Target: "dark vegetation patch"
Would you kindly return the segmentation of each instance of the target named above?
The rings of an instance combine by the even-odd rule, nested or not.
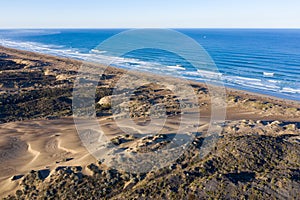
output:
[[[253,172],[242,172],[238,173],[231,173],[225,174],[226,177],[230,179],[229,180],[236,184],[239,182],[241,182],[245,183],[251,181],[255,178],[255,173]]]
[[[60,167],[56,169],[54,173],[49,175],[49,181],[43,181],[43,178],[39,176],[39,172],[34,171],[28,174],[22,179],[21,188],[14,196],[10,196],[6,199],[30,199],[34,198],[49,199],[169,199],[297,199],[298,192],[300,188],[299,172],[300,154],[300,146],[293,143],[290,143],[276,137],[268,136],[237,136],[232,135],[221,138],[218,142],[217,148],[204,158],[199,157],[200,149],[197,143],[192,143],[185,153],[168,166],[161,169],[141,174],[136,174],[108,168],[100,162],[96,164],[91,164],[87,167],[94,174],[90,175],[82,174],[82,167]],[[194,141],[202,141],[201,136],[197,136]]]
[[[4,56],[0,54],[0,70],[16,70],[24,68],[27,65],[23,64],[18,64],[13,61],[9,60],[2,59]]]

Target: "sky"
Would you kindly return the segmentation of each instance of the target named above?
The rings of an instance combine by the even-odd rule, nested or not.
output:
[[[0,28],[300,28],[300,0],[0,0]]]

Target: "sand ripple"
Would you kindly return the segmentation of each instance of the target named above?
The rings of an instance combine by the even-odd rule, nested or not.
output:
[[[6,162],[12,159],[15,159],[25,154],[28,149],[28,144],[25,142],[20,140],[20,139],[13,137],[9,138],[5,142],[4,140],[3,145],[1,145],[0,154],[0,162]]]

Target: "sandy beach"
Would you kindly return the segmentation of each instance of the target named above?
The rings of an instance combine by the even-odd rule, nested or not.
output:
[[[109,166],[93,157],[83,144],[75,125],[72,111],[73,87],[82,62],[80,61],[0,47],[0,197],[4,198],[13,196],[17,199],[70,198],[82,198],[89,194],[99,198],[124,199],[132,198],[179,199],[186,197],[190,199],[209,198],[225,198],[229,195],[238,198],[242,195],[246,198],[282,198],[297,199],[300,185],[300,102],[282,99],[269,96],[226,88],[226,103],[224,123],[220,124],[221,131],[215,148],[203,158],[199,157],[201,146],[208,130],[212,112],[211,95],[207,86],[203,83],[188,81],[197,98],[197,104],[188,99],[184,109],[178,102],[178,97],[163,86],[165,82],[176,86],[181,84],[181,80],[174,78],[124,70],[112,67],[107,68],[97,84],[95,94],[96,118],[109,142],[116,146],[108,151],[115,152],[104,159],[119,160],[123,152],[136,154],[153,151],[173,142],[172,135],[178,131],[180,119],[183,113],[194,114],[200,113],[199,123],[193,121],[196,117],[185,123],[181,133],[185,136],[191,133],[202,133],[193,135],[193,140],[185,152],[177,159],[162,169],[140,174],[136,174],[120,170],[113,171]],[[155,128],[160,124],[150,117],[152,104],[164,105],[167,116],[163,127],[159,132],[146,133],[124,123],[117,124],[112,116],[110,99],[114,89],[125,72],[128,77],[118,90],[125,91],[126,87],[135,87],[134,83],[150,82],[138,88],[128,103],[130,117],[139,125],[152,122]],[[77,192],[68,188],[79,188]],[[120,103],[120,110],[125,109]]]

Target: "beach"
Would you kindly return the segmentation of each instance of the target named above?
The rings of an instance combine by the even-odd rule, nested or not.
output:
[[[124,199],[145,197],[179,199],[187,196],[191,199],[208,198],[225,198],[229,195],[237,198],[241,196],[259,198],[287,198],[296,199],[300,188],[300,102],[230,88],[226,88],[224,118],[215,148],[203,158],[199,158],[201,146],[209,129],[212,113],[217,108],[212,108],[211,92],[206,84],[193,81],[188,82],[197,98],[197,103],[188,99],[183,112],[195,117],[185,123],[185,129],[180,134],[186,135],[196,133],[188,148],[178,159],[159,170],[152,170],[138,174],[120,170],[113,170],[98,160],[86,149],[74,123],[77,119],[72,110],[74,84],[81,66],[85,65],[82,61],[8,48],[0,47],[0,161],[0,198],[13,194],[17,198],[31,199],[36,197],[77,198],[93,195],[100,198]],[[180,118],[183,114],[182,107],[176,95],[169,89],[164,88],[163,85],[180,86],[182,81],[178,78],[120,69],[111,66],[106,68],[95,87],[95,116],[109,142],[115,144],[112,155],[104,159],[119,160],[120,152],[139,153],[155,151],[167,144],[172,144],[172,135],[178,131]],[[133,96],[128,100],[129,116],[138,124],[146,124],[152,121],[154,127],[159,125],[151,117],[151,104],[163,105],[167,114],[167,119],[161,131],[146,135],[125,124],[117,124],[112,116],[110,99],[112,98],[114,89],[124,74],[128,77],[120,87],[120,96],[125,94],[126,87],[135,87],[134,83],[140,84]],[[200,113],[198,126],[194,127],[196,117],[197,112]],[[128,129],[132,134],[124,135],[124,128]],[[76,192],[65,188],[81,188]],[[120,120],[127,117],[120,115]],[[125,109],[120,104],[120,110]],[[60,186],[63,181],[65,186]],[[162,116],[156,116],[158,120]]]

